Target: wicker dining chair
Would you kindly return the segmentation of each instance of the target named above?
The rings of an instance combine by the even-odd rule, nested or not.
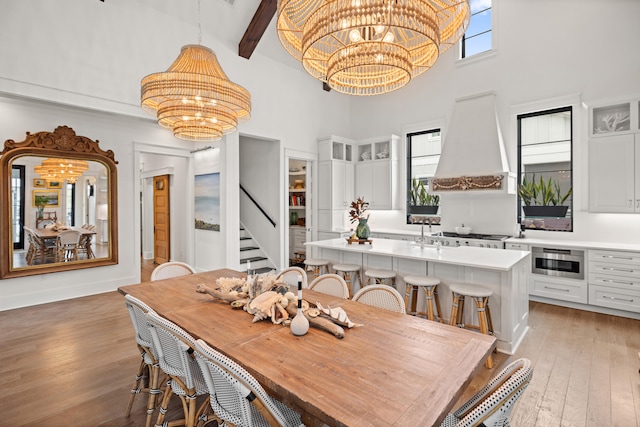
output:
[[[256,379],[243,368],[223,354],[215,350],[202,340],[197,340],[195,354],[208,387],[211,392],[209,402],[214,413],[226,423],[239,427],[253,427],[282,426],[286,427],[303,426],[300,415],[279,401],[270,397]]]
[[[320,276],[313,280],[309,286],[309,289],[312,290],[344,299],[349,299],[349,288],[346,282],[342,276],[337,274],[329,273]]]
[[[81,233],[76,230],[66,230],[59,233],[56,241],[57,249],[57,261],[73,261],[78,260],[78,248],[79,246]]]
[[[135,333],[135,339],[141,356],[141,360],[131,392],[125,416],[129,417],[136,396],[141,392],[148,392],[146,427],[151,427],[152,417],[155,410],[157,398],[161,392],[160,387],[163,381],[161,379],[161,371],[158,360],[158,356],[153,347],[153,339],[146,318],[146,313],[154,311],[139,299],[126,294],[125,299],[125,303],[131,318]],[[149,383],[146,388],[145,383]]]
[[[281,281],[293,288],[297,289],[298,277],[302,278],[302,288],[308,288],[308,277],[306,271],[302,268],[293,266],[285,269],[275,278],[277,282]]]
[[[40,263],[44,263],[49,258],[55,260],[56,256],[56,250],[55,243],[48,244],[46,240],[39,238],[32,229],[28,227],[23,227],[29,244],[26,255],[26,260],[28,265],[33,265],[36,259],[40,259]]]
[[[366,286],[361,289],[353,296],[352,300],[365,304],[392,311],[404,314],[406,314],[406,309],[403,296],[394,288],[387,285],[378,284]]]
[[[533,371],[530,360],[522,358],[511,363],[497,375],[484,387],[465,403],[456,411],[447,416],[440,427],[468,427],[482,425],[486,427],[507,427],[511,425],[509,419],[514,404],[529,384],[533,375]]]
[[[203,377],[200,369],[192,353],[195,348],[195,339],[180,327],[150,310],[145,316],[150,328],[154,350],[157,354],[160,367],[169,378],[165,387],[156,425],[163,426],[165,422],[165,415],[172,396],[176,394],[181,400],[184,413],[184,420],[173,420],[168,424],[175,425],[182,423],[187,427],[194,427],[198,419],[203,419],[206,415],[206,410],[209,406],[206,399],[198,409],[196,400],[198,396],[209,395],[209,391]]]
[[[153,281],[182,276],[196,273],[195,269],[189,265],[185,263],[176,261],[169,261],[161,264],[154,268],[151,274],[150,281]]]

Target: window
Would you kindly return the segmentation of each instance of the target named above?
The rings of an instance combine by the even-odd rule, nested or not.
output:
[[[538,229],[556,231],[572,231],[572,201],[572,106],[555,109],[525,114],[517,116],[518,142],[518,174],[520,181],[518,189],[518,220],[524,229]]]
[[[14,249],[24,249],[24,231],[23,231],[25,211],[25,165],[12,165],[11,186],[11,191],[12,203],[11,203],[13,244]]]
[[[463,36],[461,42],[461,58],[466,58],[492,49],[492,0],[470,0],[471,15],[470,22],[466,32]]]
[[[66,198],[65,203],[65,212],[66,224],[70,226],[75,226],[75,192],[76,184],[66,182],[66,189],[65,194]]]
[[[412,191],[414,180],[424,186],[428,194],[429,187],[429,178],[434,176],[440,158],[441,150],[441,130],[439,128],[412,133],[407,134],[407,193],[406,197],[407,215],[407,223],[411,223],[410,217],[412,202]]]

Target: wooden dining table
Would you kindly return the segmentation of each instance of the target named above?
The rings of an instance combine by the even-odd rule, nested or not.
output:
[[[464,390],[496,345],[494,337],[416,317],[392,312],[308,290],[303,290],[303,298],[313,304],[344,308],[351,321],[363,325],[345,330],[344,338],[339,339],[329,333],[312,327],[305,336],[294,336],[288,327],[265,320],[254,323],[251,315],[240,309],[232,309],[229,303],[195,291],[198,284],[214,287],[219,277],[244,277],[245,274],[227,268],[180,277],[119,287],[119,291],[142,300],[158,313],[237,362],[251,373],[271,395],[301,413],[304,425],[355,426],[438,426],[451,409]]]
[[[33,230],[37,237],[41,239],[45,247],[49,245],[45,242],[48,240],[56,240],[59,234],[64,231],[71,230],[78,231],[82,237],[87,236],[89,237],[85,240],[80,241],[86,251],[87,259],[95,258],[95,255],[91,247],[91,242],[93,237],[97,231],[88,229],[71,227],[72,228],[61,228],[57,229],[44,227],[46,228],[37,228]],[[54,244],[51,245],[55,246]]]

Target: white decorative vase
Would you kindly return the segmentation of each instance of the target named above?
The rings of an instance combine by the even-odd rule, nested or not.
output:
[[[300,336],[304,335],[308,332],[309,326],[309,321],[304,315],[302,308],[302,281],[300,277],[298,280],[298,307],[296,316],[292,319],[290,327],[293,335]]]

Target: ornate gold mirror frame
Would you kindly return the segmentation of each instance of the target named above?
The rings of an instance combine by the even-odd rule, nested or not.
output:
[[[32,134],[27,131],[25,141],[17,142],[10,140],[5,141],[4,149],[0,155],[1,172],[0,201],[0,275],[2,279],[117,264],[118,260],[118,244],[117,165],[112,150],[104,151],[99,146],[99,141],[76,135],[72,128],[65,126],[59,126],[52,132],[43,131]],[[98,163],[104,167],[104,176],[100,178],[106,181],[105,191],[107,196],[102,207],[106,207],[106,226],[103,232],[106,239],[106,246],[103,254],[97,257],[86,256],[86,259],[80,259],[69,262],[62,262],[57,260],[36,265],[25,265],[14,262],[13,235],[15,229],[12,205],[12,163],[28,156],[38,158],[59,158]],[[24,203],[31,209],[31,196],[25,194]],[[25,254],[30,243],[25,238]],[[37,176],[33,174],[35,183]]]

